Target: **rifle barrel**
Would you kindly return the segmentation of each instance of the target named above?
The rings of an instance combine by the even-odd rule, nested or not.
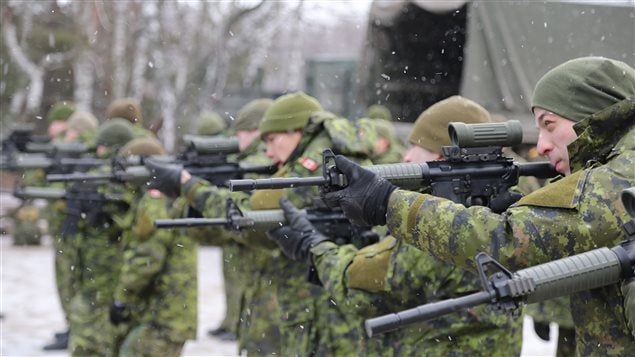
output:
[[[228,224],[230,222],[225,218],[183,218],[179,219],[159,219],[155,220],[155,228],[166,228],[187,227],[214,226],[220,226]]]

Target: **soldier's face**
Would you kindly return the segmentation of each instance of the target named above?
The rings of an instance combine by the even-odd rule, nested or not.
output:
[[[274,161],[280,167],[290,156],[299,143],[302,136],[302,131],[295,131],[293,132],[276,132],[267,134],[265,138],[266,150],[266,155]]]
[[[537,107],[534,110],[534,114],[539,133],[537,145],[538,153],[542,156],[547,156],[550,162],[559,173],[566,175],[570,175],[569,155],[566,147],[578,137],[573,128],[575,122],[560,116],[544,109]]]
[[[416,145],[411,145],[405,153],[403,158],[403,162],[408,163],[416,163],[418,164],[426,162],[440,159],[442,157],[439,153],[432,152],[420,146]]]
[[[250,130],[252,131],[244,130],[239,130],[241,131],[236,131],[236,136],[238,139],[239,147],[239,151],[241,152],[245,150],[250,144],[260,136],[260,131],[258,130]]]

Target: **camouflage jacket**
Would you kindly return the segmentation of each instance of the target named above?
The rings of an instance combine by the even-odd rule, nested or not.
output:
[[[320,244],[312,248],[313,260],[321,281],[337,305],[356,316],[360,323],[367,318],[411,308],[418,305],[473,293],[480,289],[479,279],[475,275],[440,261],[401,241],[389,236],[378,243],[358,250],[351,245],[338,246],[330,242]],[[421,323],[395,331],[364,340],[363,354],[378,355],[427,355],[431,356],[450,355],[490,355],[510,356],[519,354],[521,345],[521,319],[487,311],[484,306],[452,314],[425,323]]]
[[[512,270],[538,264],[603,246],[613,246],[625,238],[620,226],[629,218],[620,200],[621,190],[635,185],[635,100],[627,99],[586,118],[575,126],[578,137],[568,148],[572,154],[570,160],[573,174],[546,186],[524,197],[500,216],[483,207],[466,208],[445,199],[399,190],[390,196],[387,218],[389,228],[395,236],[456,265],[474,269],[473,256],[483,250]],[[571,297],[571,309],[576,329],[577,354],[620,355],[635,350],[635,341],[627,330],[619,285],[578,293]]]
[[[114,298],[129,305],[134,311],[135,320],[133,324],[148,324],[165,334],[164,338],[177,342],[196,338],[197,314],[197,247],[195,242],[186,235],[174,230],[154,228],[154,219],[173,217],[168,211],[169,201],[158,190],[150,190],[140,200],[136,210],[131,236],[123,255],[123,261],[117,287],[114,292]]]

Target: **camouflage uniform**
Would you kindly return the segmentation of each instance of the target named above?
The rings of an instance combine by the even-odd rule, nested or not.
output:
[[[568,147],[573,174],[553,183],[523,198],[500,216],[480,206],[467,208],[444,199],[398,190],[390,196],[387,218],[388,227],[395,236],[456,265],[473,269],[473,256],[483,250],[513,270],[583,252],[602,246],[614,246],[625,237],[620,227],[628,218],[620,199],[621,190],[635,185],[635,127],[635,100],[626,99],[588,117],[574,126],[579,138]],[[619,286],[612,286],[571,295],[571,310],[576,328],[576,347],[578,355],[623,355],[635,352],[635,341],[627,329]]]
[[[122,118],[133,124],[132,129],[136,138],[154,138],[156,135],[143,127],[143,117],[141,107],[137,100],[130,98],[121,98],[115,100],[109,104],[106,114],[106,119]]]
[[[401,162],[405,149],[403,145],[397,137],[392,123],[386,120],[380,119],[375,119],[363,118],[358,120],[357,124],[360,140],[369,154],[373,164],[385,164]],[[386,152],[380,153],[375,152],[375,142],[381,137],[389,141],[389,146]]]
[[[138,203],[132,230],[128,232],[130,238],[124,239],[128,244],[123,255],[123,262],[118,284],[114,292],[115,299],[125,304],[131,311],[130,331],[121,345],[120,356],[179,356],[185,341],[196,337],[197,315],[197,248],[195,242],[188,236],[172,230],[155,230],[153,223],[155,219],[171,217],[168,211],[169,201],[158,190],[149,190]]]
[[[389,236],[378,243],[358,250],[349,245],[339,247],[330,241],[312,247],[313,260],[324,287],[330,292],[334,301],[345,310],[357,315],[357,322],[362,323],[362,319],[394,312],[426,303],[480,291],[480,285],[477,277],[458,268],[442,263],[412,246]],[[486,307],[480,307],[452,314],[431,321],[366,339],[362,350],[364,354],[376,355],[477,356],[510,356],[519,354],[521,345],[521,319],[486,311]]]

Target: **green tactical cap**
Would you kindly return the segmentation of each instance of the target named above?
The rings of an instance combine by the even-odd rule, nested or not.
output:
[[[209,112],[204,112],[200,117],[197,126],[196,133],[197,135],[212,136],[217,135],[223,132],[226,127],[226,122],[218,113],[211,111]]]
[[[260,99],[256,99],[251,101],[241,108],[234,123],[233,127],[234,131],[250,131],[257,130],[259,125],[263,118],[265,113],[274,101],[266,98],[262,98]]]
[[[532,109],[539,107],[552,112],[567,119],[578,122],[585,118],[627,98],[635,97],[635,69],[623,62],[601,57],[583,57],[568,61],[554,68],[545,74],[537,83],[533,94]]]
[[[364,117],[368,118],[377,119],[383,119],[388,121],[392,121],[392,115],[389,109],[385,106],[379,104],[375,104],[368,107],[364,116]]]
[[[117,156],[121,157],[125,157],[135,155],[141,156],[160,155],[165,155],[166,151],[158,140],[154,138],[146,137],[144,138],[137,138],[132,140],[127,143],[118,151]]]
[[[81,111],[75,111],[69,118],[67,122],[68,124],[68,128],[75,130],[79,132],[83,132],[89,130],[95,130],[99,125],[97,118],[93,114],[89,112]]]
[[[110,148],[122,146],[134,138],[134,134],[132,124],[127,120],[120,118],[114,118],[107,121],[100,126],[96,134],[95,142],[97,146],[102,145],[106,146]]]
[[[286,132],[304,128],[313,112],[323,110],[317,99],[307,95],[302,92],[296,92],[278,97],[266,111],[263,119],[258,126],[262,136],[272,132]]]
[[[490,114],[481,106],[475,102],[461,96],[452,96],[434,104],[419,115],[407,140],[412,144],[420,146],[434,153],[442,153],[441,147],[451,145],[451,143],[448,132],[448,124],[451,122],[461,122],[469,124],[478,123],[487,123],[491,122]]]
[[[49,123],[54,121],[59,120],[65,121],[72,115],[75,110],[75,104],[71,101],[59,101],[54,104],[50,109],[47,114],[46,118]]]
[[[115,100],[108,106],[106,116],[107,119],[118,118],[122,118],[127,120],[132,123],[137,123],[141,124],[143,119],[142,114],[140,103],[136,100],[132,98],[122,98]]]

